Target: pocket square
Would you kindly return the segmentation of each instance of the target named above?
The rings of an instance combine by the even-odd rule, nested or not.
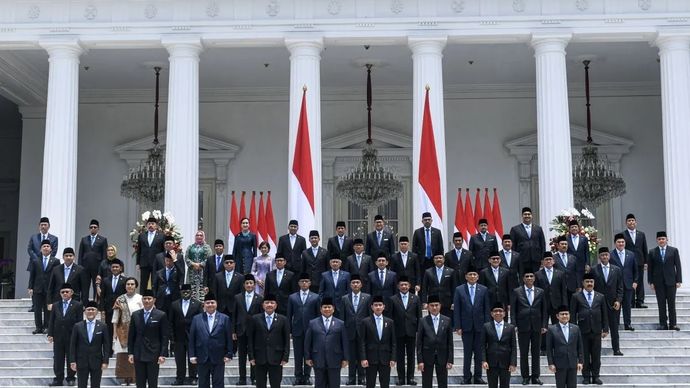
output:
[[[94,334],[98,335],[103,333],[101,330],[100,332],[97,332]]]
[[[157,323],[160,321],[155,320],[151,320],[150,323]]]

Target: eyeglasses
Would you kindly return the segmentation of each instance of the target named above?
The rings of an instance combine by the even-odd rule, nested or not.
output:
[[[97,229],[100,227],[93,225],[88,227],[90,228],[88,229]]]
[[[61,290],[60,293],[62,294],[66,294],[71,292],[71,290]]]
[[[524,275],[525,278],[534,278],[534,275]]]

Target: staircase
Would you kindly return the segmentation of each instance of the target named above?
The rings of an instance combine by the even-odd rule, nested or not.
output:
[[[606,386],[616,387],[675,388],[690,388],[690,293],[678,295],[677,302],[678,321],[682,331],[657,331],[657,306],[653,296],[648,294],[647,301],[648,309],[633,309],[632,324],[637,329],[633,332],[621,330],[621,350],[626,356],[613,357],[609,337],[603,341],[601,378]],[[33,325],[33,314],[27,312],[30,302],[26,299],[14,300],[0,300],[0,379],[0,387],[45,387],[53,379],[52,362],[52,345],[47,342],[45,335],[32,335]],[[460,337],[455,338],[455,365],[448,375],[451,386],[459,388],[462,375],[462,343]],[[175,361],[170,357],[160,369],[160,386],[170,386],[175,377]],[[116,387],[121,385],[114,377],[114,358],[109,367],[103,374],[102,387]],[[226,367],[226,387],[233,387],[238,377],[237,361],[233,360]],[[545,383],[542,387],[555,387],[554,375],[547,369],[545,357],[542,357],[541,380]],[[292,360],[284,369],[283,386],[292,385],[293,368]],[[512,386],[522,386],[519,370],[513,374]],[[343,384],[346,380],[347,370],[343,369]],[[421,387],[421,377],[418,372],[417,382]],[[395,377],[391,376],[391,384],[395,384]]]

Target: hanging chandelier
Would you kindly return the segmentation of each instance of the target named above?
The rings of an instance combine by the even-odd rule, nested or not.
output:
[[[368,137],[366,141],[366,145],[362,151],[362,160],[357,166],[346,173],[336,186],[336,191],[338,195],[366,208],[376,207],[401,195],[403,186],[394,173],[381,165],[378,159],[378,150],[373,146],[372,137],[371,111],[372,99],[371,74],[372,64],[366,64],[367,72],[367,95]]]
[[[573,182],[574,196],[576,201],[585,206],[594,208],[609,200],[620,196],[624,194],[626,190],[626,185],[620,173],[614,170],[606,157],[599,158],[597,146],[593,143],[591,135],[591,123],[589,77],[589,60],[583,61],[585,72],[585,81],[587,124],[587,143],[582,150],[582,157],[575,167],[573,173]]]
[[[125,197],[133,199],[142,204],[153,206],[158,203],[164,198],[165,186],[165,158],[158,141],[159,86],[159,79],[161,67],[154,67],[156,79],[154,125],[154,133],[153,148],[149,150],[148,158],[138,166],[130,169],[128,173],[123,179],[121,186],[121,195]]]

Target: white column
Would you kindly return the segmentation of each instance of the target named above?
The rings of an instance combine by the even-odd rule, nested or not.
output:
[[[539,223],[546,231],[550,221],[557,215],[560,210],[574,206],[573,194],[571,149],[565,48],[570,39],[570,35],[538,35],[534,34],[531,43],[535,51],[536,67],[536,82],[538,150],[539,200]]]
[[[445,245],[451,239],[446,233],[449,221],[447,216],[448,212],[447,197],[446,166],[445,158],[446,152],[445,137],[444,103],[443,80],[443,50],[447,42],[447,37],[428,37],[420,38],[412,37],[408,39],[408,44],[412,52],[413,68],[413,156],[412,160],[413,170],[412,182],[413,192],[413,212],[411,216],[413,229],[417,227],[423,212],[427,211],[431,212],[434,219],[434,227],[440,228]],[[437,213],[419,184],[420,153],[422,133],[422,126],[426,89],[429,85],[429,104],[432,122],[439,171],[441,191],[441,215]]]
[[[306,96],[306,106],[308,119],[312,166],[314,181],[314,219],[302,216],[305,214],[303,197],[299,198],[299,187],[293,187],[299,183],[295,180],[288,178],[288,218],[300,220],[300,230],[302,235],[307,235],[310,229],[319,230],[323,236],[326,231],[322,231],[322,197],[321,193],[322,181],[321,136],[321,125],[320,54],[323,49],[323,41],[320,37],[316,39],[286,39],[286,46],[290,53],[290,99],[289,122],[289,140],[288,177],[292,176],[291,168],[293,164],[295,143],[297,136],[298,124],[304,85],[307,89]]]
[[[83,50],[76,39],[57,39],[38,42],[49,53],[49,73],[43,167],[41,210],[41,215],[49,217],[51,222],[50,232],[59,238],[59,250],[58,254],[60,258],[64,247],[75,247],[75,233],[77,174],[78,103],[79,81],[79,57]]]
[[[165,210],[173,214],[182,232],[184,246],[192,245],[198,226],[199,159],[199,55],[203,48],[199,38],[187,37],[164,38],[162,42],[170,55],[168,109],[166,143]]]
[[[690,179],[688,175],[688,166],[690,166],[690,126],[690,35],[684,35],[660,34],[656,41],[660,53],[663,136],[663,153],[665,192],[666,228],[669,239],[669,244],[678,248],[682,259],[690,256],[690,238],[687,234],[687,221],[690,217],[690,205],[687,200],[687,194],[690,190]],[[690,290],[690,265],[684,265],[683,270],[683,289]],[[652,230],[652,247],[655,234]]]

